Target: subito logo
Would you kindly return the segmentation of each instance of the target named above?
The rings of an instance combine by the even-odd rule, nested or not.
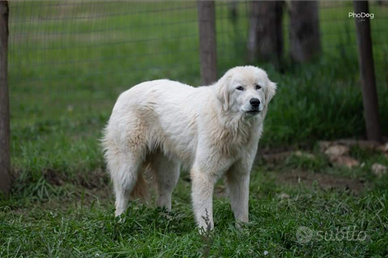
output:
[[[311,241],[314,234],[314,233],[309,227],[301,226],[297,229],[296,235],[297,241],[302,244],[303,244],[307,243]]]

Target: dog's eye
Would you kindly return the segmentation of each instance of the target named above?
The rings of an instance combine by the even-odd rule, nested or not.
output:
[[[235,88],[240,91],[244,91],[244,88],[242,86],[239,86]]]
[[[255,87],[257,91],[258,90],[262,88],[260,85],[256,85]]]

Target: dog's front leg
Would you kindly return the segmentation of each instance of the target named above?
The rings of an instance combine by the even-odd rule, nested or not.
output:
[[[237,226],[240,222],[246,223],[249,221],[248,208],[249,192],[250,170],[250,166],[244,164],[240,161],[235,164],[227,171],[226,176],[226,183],[228,190],[232,210],[234,214]]]
[[[191,169],[192,191],[192,199],[195,217],[196,220],[199,227],[205,230],[210,230],[214,228],[213,215],[213,199],[212,201],[214,185],[214,180],[213,176],[203,171],[196,169]]]

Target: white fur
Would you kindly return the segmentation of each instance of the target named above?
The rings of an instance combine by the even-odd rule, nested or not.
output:
[[[218,178],[225,175],[232,208],[237,222],[248,222],[249,175],[257,149],[260,136],[263,129],[263,121],[267,112],[268,104],[275,93],[276,85],[269,80],[264,70],[251,66],[231,68],[215,85],[195,88],[181,83],[168,80],[158,80],[141,83],[121,94],[116,103],[104,133],[103,143],[107,165],[113,182],[116,198],[116,217],[124,212],[127,206],[130,194],[136,192],[140,195],[146,196],[146,185],[142,177],[143,171],[148,168],[154,172],[158,194],[156,205],[171,210],[171,194],[178,180],[181,165],[190,170],[192,185],[192,199],[196,221],[201,228],[210,229],[214,228],[212,202],[213,188]],[[259,113],[246,113],[252,109],[250,101],[253,97],[260,100]],[[244,91],[235,88],[243,86]],[[262,89],[257,89],[255,85],[260,85]]]

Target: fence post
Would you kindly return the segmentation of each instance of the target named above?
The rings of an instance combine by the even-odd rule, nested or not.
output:
[[[8,2],[6,1],[1,1],[0,4],[0,189],[3,193],[3,194],[7,195],[10,187],[10,139],[9,116],[9,95],[8,91],[7,68],[7,61],[8,39],[8,13],[9,15]]]
[[[364,114],[366,123],[367,139],[373,141],[377,141],[381,142],[382,136],[379,119],[378,100],[376,86],[373,56],[370,22],[369,18],[361,19],[356,18],[356,27],[358,47],[360,72],[361,74]],[[355,13],[362,13],[360,12],[369,13],[368,1],[354,1],[354,9]]]
[[[321,51],[320,29],[319,22],[319,5],[318,1],[290,1],[288,10],[290,22],[289,23],[290,56],[294,61],[302,63],[311,60],[315,56],[319,55]]]
[[[215,14],[215,5],[214,1],[204,1],[198,0],[198,12],[199,34],[200,61],[201,79],[203,85],[208,85],[217,81],[217,64],[216,41]]]
[[[281,63],[283,55],[283,1],[250,1],[250,10],[248,40],[247,44],[248,54],[248,62],[254,62],[258,59],[260,60],[273,61],[278,67]]]

